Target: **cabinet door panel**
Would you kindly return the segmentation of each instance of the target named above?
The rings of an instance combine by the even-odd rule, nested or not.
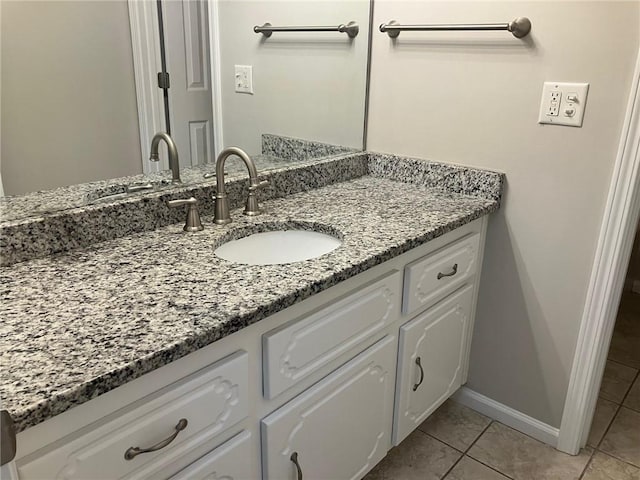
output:
[[[261,425],[263,452],[263,475],[265,479],[297,479],[298,472],[291,458],[295,452],[305,480],[320,480],[359,479],[384,457],[390,446],[394,381],[393,374],[395,356],[396,338],[389,335],[310,389],[262,420]]]
[[[394,446],[398,444],[421,423],[441,404],[460,387],[466,353],[465,343],[470,311],[473,295],[473,285],[467,285],[431,309],[401,327],[399,347],[395,418],[394,423]]]

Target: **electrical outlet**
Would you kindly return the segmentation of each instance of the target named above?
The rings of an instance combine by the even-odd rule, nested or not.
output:
[[[559,112],[559,107],[560,101],[562,97],[562,93],[560,91],[552,90],[549,94],[547,101],[547,111],[546,116],[558,116]]]
[[[583,119],[589,84],[587,83],[574,83],[546,82],[544,83],[538,123],[581,127]]]
[[[252,66],[244,65],[235,65],[235,92],[240,93],[244,93],[253,94]]]

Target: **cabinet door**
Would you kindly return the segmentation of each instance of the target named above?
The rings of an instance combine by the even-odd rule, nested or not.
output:
[[[385,456],[390,446],[392,418],[396,340],[395,336],[387,336],[323,380],[261,421],[263,453],[263,479],[294,480],[303,476],[305,480],[321,480],[360,479]]]
[[[231,480],[245,480],[257,478],[256,466],[257,460],[252,459],[251,435],[248,431],[243,431],[172,477],[170,480],[214,480],[218,479]]]
[[[473,293],[473,285],[467,285],[400,328],[396,400],[393,441],[396,446],[418,426],[441,404],[461,386],[461,382],[466,352],[465,344]]]

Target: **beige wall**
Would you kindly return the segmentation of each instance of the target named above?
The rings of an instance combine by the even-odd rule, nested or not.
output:
[[[402,33],[395,45],[385,34],[374,33],[368,149],[417,156],[435,160],[497,169],[507,173],[507,189],[503,207],[490,221],[472,352],[469,386],[480,393],[558,428],[560,422],[597,238],[639,44],[640,15],[639,2],[526,2],[449,2],[376,0],[374,26],[394,18],[402,23],[501,22],[527,15],[533,23],[532,35],[522,42],[505,32],[451,33]],[[590,82],[590,89],[583,128],[537,125],[537,118],[543,81]]]
[[[220,4],[222,95],[224,146],[237,145],[254,154],[260,152],[260,134],[268,133],[297,137],[362,149],[363,135],[369,11],[369,0],[297,0],[293,1],[271,0],[250,1],[240,0],[222,0]],[[353,20],[360,24],[360,34],[351,42],[344,33],[287,33],[275,34],[267,40],[252,31],[253,27],[268,22],[274,25],[337,25]],[[240,94],[234,92],[234,68],[236,64],[253,66],[254,95]]]
[[[1,97],[2,178],[6,194],[17,194],[60,186],[139,173],[142,169],[127,0],[63,2],[59,1],[2,1],[1,34]]]

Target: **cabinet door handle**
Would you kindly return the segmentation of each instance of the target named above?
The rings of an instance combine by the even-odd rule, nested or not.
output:
[[[418,382],[417,383],[413,385],[413,391],[416,391],[418,388],[422,383],[424,379],[424,371],[421,364],[421,358],[417,357],[415,361],[415,362],[419,369],[420,374],[420,378]]]
[[[437,276],[438,281],[439,280],[444,277],[448,277],[453,276],[457,273],[458,265],[457,263],[453,265],[451,272],[445,273],[439,272]]]
[[[298,454],[297,452],[293,452],[290,457],[290,459],[294,464],[296,466],[297,472],[297,480],[302,480],[303,478],[302,470],[300,465],[298,461]]]
[[[174,433],[167,438],[156,444],[148,448],[131,447],[126,450],[124,457],[127,460],[131,460],[140,454],[145,453],[156,451],[161,449],[167,446],[176,438],[179,433],[187,427],[188,423],[187,419],[181,418],[175,428]]]

